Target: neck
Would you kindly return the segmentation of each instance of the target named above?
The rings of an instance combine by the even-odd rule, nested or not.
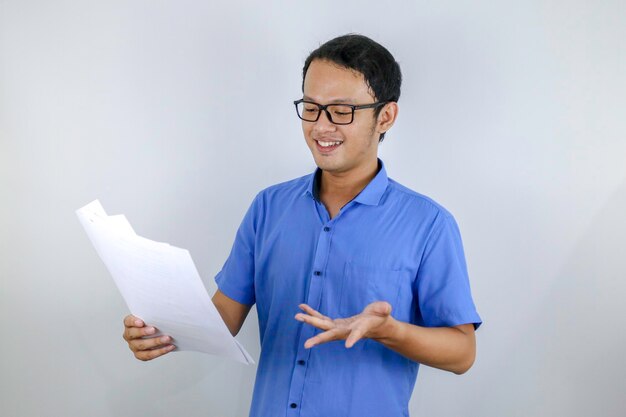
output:
[[[351,200],[363,190],[376,175],[378,171],[378,160],[376,159],[369,164],[347,172],[336,172],[322,171],[320,190],[320,197],[323,202],[328,201],[345,204]]]

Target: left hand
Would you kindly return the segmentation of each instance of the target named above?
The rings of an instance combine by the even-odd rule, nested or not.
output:
[[[319,344],[337,340],[346,340],[345,347],[350,348],[358,341],[363,338],[373,338],[382,337],[385,331],[394,320],[391,314],[392,308],[390,304],[382,301],[370,303],[360,314],[347,318],[332,319],[323,315],[306,304],[299,305],[300,309],[305,312],[296,314],[295,319],[313,326],[324,331],[309,339],[305,342],[304,347],[308,349]]]

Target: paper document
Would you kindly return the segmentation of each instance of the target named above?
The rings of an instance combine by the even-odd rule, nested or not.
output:
[[[159,330],[159,335],[165,334],[171,336],[178,350],[198,351],[227,357],[248,364],[254,363],[253,359],[230,333],[207,293],[188,251],[168,244],[150,240],[137,235],[124,215],[108,216],[98,200],[96,200],[76,211],[78,217],[98,254],[105,264],[133,315],[138,317]]]

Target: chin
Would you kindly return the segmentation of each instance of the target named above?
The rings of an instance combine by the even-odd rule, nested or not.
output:
[[[314,160],[317,166],[324,169],[324,167],[329,167],[336,164],[332,161],[328,157],[323,155],[319,155],[317,152],[313,151],[312,154]]]
[[[344,170],[340,163],[332,163],[329,161],[324,161],[323,158],[319,158],[322,159],[321,161],[316,159],[316,165],[322,170],[327,172],[336,173],[341,172]]]

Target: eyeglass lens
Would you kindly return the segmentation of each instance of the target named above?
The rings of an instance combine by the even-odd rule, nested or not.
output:
[[[339,104],[334,105],[328,105],[326,109],[330,115],[331,122],[339,124],[347,124],[351,123],[353,116],[353,111],[352,107]],[[320,109],[316,104],[304,102],[297,103],[297,110],[299,115],[303,120],[312,122],[318,120]]]

